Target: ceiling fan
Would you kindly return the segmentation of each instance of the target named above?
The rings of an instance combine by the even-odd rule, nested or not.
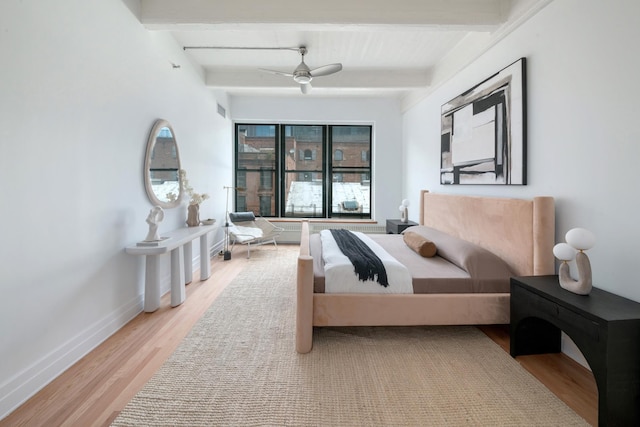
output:
[[[304,57],[307,52],[306,47],[302,46],[297,49],[301,56],[301,62],[292,73],[283,72],[269,69],[261,69],[259,70],[275,74],[289,77],[293,77],[293,80],[300,85],[301,92],[307,94],[311,89],[311,82],[313,78],[333,74],[342,70],[342,64],[338,63],[330,64],[312,69],[310,69],[304,61]]]

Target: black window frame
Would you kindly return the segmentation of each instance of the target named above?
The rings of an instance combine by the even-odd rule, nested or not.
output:
[[[285,218],[301,218],[320,219],[345,218],[372,219],[372,209],[373,188],[369,188],[368,212],[342,209],[333,213],[333,178],[338,175],[344,179],[345,173],[359,177],[360,185],[371,185],[371,180],[374,174],[372,158],[373,154],[373,125],[343,124],[339,125],[323,124],[258,123],[244,122],[235,124],[234,153],[235,151],[234,178],[235,187],[242,187],[243,193],[236,191],[233,198],[234,206],[241,204],[239,198],[244,197],[246,209],[247,172],[256,172],[260,174],[260,187],[257,196],[260,201],[258,214],[262,216]],[[239,134],[241,128],[247,128],[253,126],[273,126],[273,131],[275,160],[273,168],[239,169]],[[295,174],[296,180],[301,182],[300,176],[311,176],[314,182],[319,182],[317,176],[321,177],[320,181],[323,189],[322,208],[314,214],[297,215],[286,211],[287,192],[286,183],[287,174]],[[334,164],[343,161],[346,157],[343,149],[334,147],[334,129],[347,127],[368,128],[368,150],[360,150],[359,160],[368,162],[368,166],[347,166]],[[306,126],[315,127],[309,131],[311,135],[321,129],[322,148],[320,153],[313,149],[291,149],[291,154],[286,151],[287,133],[288,129],[300,128]],[[268,213],[263,211],[263,198],[268,195],[275,200],[273,211]],[[315,162],[320,154],[322,157],[321,168],[309,169],[303,166],[298,168],[298,162],[306,163]],[[272,180],[269,195],[264,192],[269,189],[263,188],[263,173],[270,171]],[[293,158],[295,169],[287,168],[286,157]],[[256,131],[250,136],[272,137],[264,133]],[[342,160],[335,159],[335,154],[338,150],[342,152]],[[362,176],[367,176],[369,180],[363,180]]]

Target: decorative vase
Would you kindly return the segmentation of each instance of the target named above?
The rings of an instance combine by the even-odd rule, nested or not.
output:
[[[191,204],[189,205],[188,206],[188,215],[187,220],[186,222],[189,227],[199,226],[200,224],[199,213],[199,205],[197,204]]]

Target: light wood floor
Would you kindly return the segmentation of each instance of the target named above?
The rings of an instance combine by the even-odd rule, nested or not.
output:
[[[163,363],[223,289],[246,265],[246,253],[239,247],[228,262],[216,257],[212,262],[212,278],[202,282],[197,279],[187,287],[187,299],[180,307],[169,308],[169,295],[163,296],[160,310],[153,313],[142,313],[102,344],[0,422],[0,426],[108,426],[126,404]],[[592,374],[586,369],[563,354],[517,357],[519,362],[568,405],[592,425],[597,425],[597,390]],[[487,326],[480,328],[508,352],[509,344],[508,328],[501,326]],[[255,250],[273,250],[271,246]],[[200,275],[194,272],[194,279]]]

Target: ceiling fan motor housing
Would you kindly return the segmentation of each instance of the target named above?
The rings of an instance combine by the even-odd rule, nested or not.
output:
[[[307,52],[306,47],[300,47],[299,52],[302,55],[301,62],[294,71],[294,81],[300,84],[308,84],[312,81],[312,76],[309,68],[304,61],[304,56]]]
[[[299,71],[301,72],[296,71],[293,78],[295,82],[296,82],[300,84],[308,84],[312,81],[312,77],[308,71]]]

